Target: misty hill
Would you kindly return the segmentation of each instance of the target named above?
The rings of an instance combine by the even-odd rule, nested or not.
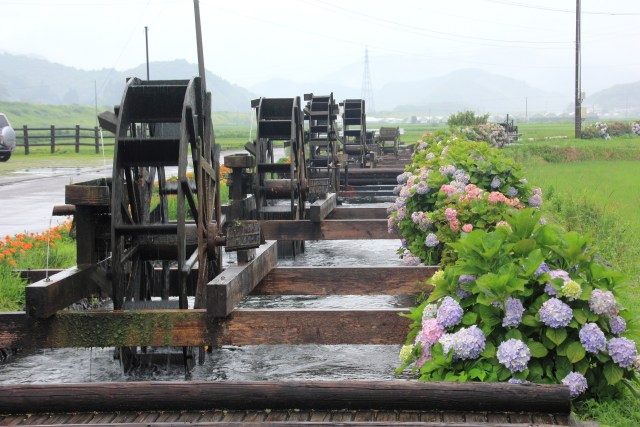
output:
[[[605,113],[616,114],[626,116],[636,116],[640,115],[640,81],[632,83],[616,85],[611,87],[587,96],[582,105],[590,108],[595,105],[596,114]]]
[[[87,71],[65,66],[40,59],[25,56],[2,53],[0,57],[0,101],[39,103],[56,105],[67,104],[94,105],[96,90],[99,105],[115,105],[120,103],[125,83],[127,77],[135,77],[146,78],[146,65],[141,65],[133,69],[120,72],[113,69]],[[212,92],[213,111],[247,111],[254,95],[244,88],[234,85],[207,71],[206,76],[208,90]],[[152,79],[188,79],[199,74],[197,64],[191,64],[184,60],[150,62],[150,75]]]
[[[417,111],[426,112],[430,111],[434,114],[442,114],[466,110],[473,110],[495,114],[513,113],[541,111],[561,112],[565,109],[570,96],[565,96],[535,88],[523,81],[477,69],[465,69],[452,72],[443,76],[410,82],[386,84],[376,95],[376,105],[389,108],[395,106],[395,111]]]

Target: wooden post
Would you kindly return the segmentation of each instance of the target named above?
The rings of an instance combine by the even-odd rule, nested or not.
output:
[[[96,125],[94,128],[95,147],[95,153],[98,154],[99,154],[99,129]]]
[[[78,153],[79,153],[80,149],[80,125],[76,125],[75,132],[75,152]]]
[[[51,125],[50,130],[50,136],[51,150],[51,154],[54,154],[55,150],[55,126],[53,125]]]
[[[28,129],[27,125],[24,125],[23,128],[23,136],[25,151],[25,155],[29,155],[29,144]]]

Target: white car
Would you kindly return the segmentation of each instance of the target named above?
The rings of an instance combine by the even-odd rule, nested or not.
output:
[[[7,118],[5,114],[0,113],[0,162],[4,162],[8,160],[15,148],[16,144],[16,137],[15,132]]]

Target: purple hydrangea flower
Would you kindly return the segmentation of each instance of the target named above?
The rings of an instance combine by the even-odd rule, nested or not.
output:
[[[516,188],[511,186],[507,189],[506,194],[511,198],[515,197],[518,193],[517,189]]]
[[[454,299],[448,296],[443,298],[437,313],[436,320],[445,328],[457,325],[461,320],[463,316],[463,310],[459,303]]]
[[[403,259],[403,264],[407,266],[415,266],[420,265],[422,261],[421,261],[420,257],[416,256],[409,252],[404,254]]]
[[[532,207],[536,208],[541,206],[542,204],[542,196],[538,194],[534,194],[528,199],[528,203],[530,207]]]
[[[432,233],[429,233],[426,237],[425,241],[425,245],[428,247],[434,247],[438,245],[440,243],[438,239],[436,234]]]
[[[541,321],[546,325],[552,328],[558,328],[565,327],[569,324],[573,317],[573,313],[571,307],[557,298],[551,298],[543,304],[539,311]]]
[[[618,364],[621,368],[627,368],[633,365],[638,353],[634,341],[628,339],[623,337],[613,338],[607,343],[607,350],[614,363]]]
[[[418,183],[416,187],[416,193],[422,195],[427,194],[430,190],[430,189],[426,183],[422,181]]]
[[[399,195],[404,185],[400,184],[395,187],[394,188],[392,192],[395,195]]]
[[[548,265],[544,262],[542,262],[539,267],[538,267],[534,273],[534,274],[536,277],[541,275],[545,273],[549,273],[550,271],[550,269]]]
[[[437,314],[437,312],[438,308],[436,304],[432,303],[426,305],[423,310],[422,316],[423,322],[425,319],[434,318]]]
[[[619,335],[625,331],[626,329],[626,322],[621,316],[617,315],[616,316],[612,316],[609,322],[609,324],[611,331],[614,335]]]
[[[403,172],[403,173],[397,176],[397,183],[400,184],[405,184],[408,180],[413,174],[410,172]]]
[[[486,342],[486,338],[482,330],[477,327],[477,325],[473,325],[468,328],[462,328],[458,331],[454,333],[442,335],[439,342],[442,344],[444,354],[448,354],[453,349],[453,360],[468,360],[478,358],[485,347]]]
[[[501,181],[499,177],[495,175],[490,184],[490,185],[492,189],[497,189],[500,187],[501,183]]]
[[[586,378],[581,374],[577,372],[570,372],[566,377],[562,379],[562,383],[569,386],[570,393],[570,397],[574,398],[585,392],[588,388],[588,384]]]
[[[458,280],[458,285],[456,289],[456,294],[459,298],[463,299],[469,297],[473,295],[472,292],[470,292],[462,288],[460,285],[469,282],[476,280],[476,276],[472,275],[461,275]]]
[[[591,293],[589,301],[589,306],[592,312],[599,315],[610,315],[615,309],[617,303],[615,297],[611,291],[605,291],[595,288]]]
[[[530,384],[530,381],[524,380],[525,381],[518,379],[514,378],[510,378],[508,381],[508,383],[515,384]]]
[[[558,294],[557,290],[554,288],[550,282],[547,282],[545,285],[544,290],[548,295],[553,296],[557,296]]]
[[[507,297],[505,305],[505,317],[503,318],[502,325],[504,327],[517,327],[521,322],[523,313],[525,310],[521,301],[517,298]]]
[[[530,350],[526,344],[520,340],[513,338],[500,344],[497,351],[497,355],[498,361],[506,367],[512,372],[521,372],[527,369],[527,364],[531,357],[531,353]]]
[[[579,333],[579,339],[585,350],[591,353],[597,353],[606,349],[606,338],[604,332],[600,329],[596,323],[586,323],[581,329]]]

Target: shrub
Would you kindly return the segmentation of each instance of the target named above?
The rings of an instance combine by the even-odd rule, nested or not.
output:
[[[473,111],[468,110],[463,112],[459,112],[451,115],[448,119],[447,123],[449,127],[453,129],[453,128],[471,126],[471,127],[483,124],[486,124],[489,116],[489,113],[481,116],[476,116]]]
[[[563,383],[569,386],[571,397],[594,396],[609,398],[618,393],[621,383],[634,388],[639,379],[640,360],[635,342],[621,336],[626,329],[627,315],[615,297],[625,279],[623,275],[595,261],[589,238],[545,223],[536,207],[542,203],[540,190],[530,188],[520,174],[519,166],[485,143],[466,140],[458,134],[442,133],[428,137],[419,144],[412,163],[398,179],[398,199],[390,209],[389,228],[403,237],[403,246],[399,251],[408,262],[440,263],[443,268],[427,282],[433,286],[430,296],[407,315],[413,322],[401,355],[399,373],[411,366],[421,380]],[[529,208],[519,200],[527,200]]]
[[[498,227],[495,231],[475,230],[450,245],[457,254],[456,261],[432,278],[433,290],[427,300],[411,311],[412,329],[408,336],[404,362],[399,371],[413,365],[421,380],[465,381],[469,380],[550,383],[564,383],[569,385],[572,397],[587,396],[611,397],[616,394],[618,384],[637,385],[640,362],[635,342],[620,336],[626,328],[625,312],[615,299],[616,288],[625,281],[625,276],[595,262],[594,255],[589,249],[589,239],[574,232],[565,232],[556,226],[544,224],[538,211],[529,208],[511,214],[507,220],[509,227]],[[432,318],[441,325],[439,318],[444,302],[461,307],[454,324],[449,322],[437,342],[430,345],[420,336],[434,329]],[[483,333],[468,333],[472,328]]]

